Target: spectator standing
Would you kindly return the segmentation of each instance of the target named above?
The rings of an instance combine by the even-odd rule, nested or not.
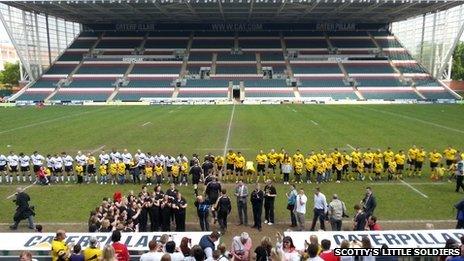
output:
[[[191,243],[191,239],[186,237],[183,237],[179,246],[180,252],[184,255],[182,256],[186,257],[190,256],[191,249],[190,247]]]
[[[234,261],[246,261],[250,260],[250,251],[252,247],[252,243],[251,238],[250,238],[248,233],[244,232],[242,232],[240,236],[235,236],[232,240],[232,244],[230,252],[232,255]]]
[[[325,261],[320,257],[319,257],[317,253],[318,251],[318,246],[313,244],[309,244],[306,251],[309,256],[309,258],[305,260],[308,261]]]
[[[176,197],[173,201],[173,207],[175,218],[176,227],[176,231],[180,231],[181,232],[185,231],[186,213],[187,204],[186,199],[182,197],[181,192],[177,193]]]
[[[217,212],[217,216],[219,225],[222,232],[225,232],[227,229],[227,218],[231,211],[231,203],[230,199],[227,195],[227,191],[225,188],[221,190],[221,195],[218,199],[216,203],[214,208]]]
[[[66,232],[63,230],[58,230],[55,237],[52,241],[51,250],[52,261],[56,261],[58,260],[60,256],[69,254],[69,250],[67,245],[64,240],[66,239]]]
[[[276,189],[273,185],[271,180],[267,178],[266,183],[264,190],[265,195],[264,198],[265,220],[266,221],[263,222],[269,225],[273,225],[275,221],[274,218],[274,208],[275,198],[277,194]]]
[[[302,231],[304,230],[305,220],[306,209],[307,197],[305,194],[303,189],[301,188],[297,196],[296,197],[295,203],[294,212],[296,216],[296,219],[299,230]]]
[[[353,225],[353,230],[356,231],[364,231],[366,227],[367,219],[367,213],[365,213],[359,204],[356,204],[354,207],[355,213]]]
[[[174,241],[170,241],[166,243],[165,248],[165,252],[170,255],[172,261],[183,261],[184,259],[184,255],[180,252],[176,252],[176,245]]]
[[[457,221],[456,229],[463,229],[464,227],[464,199],[462,200],[453,206],[457,209],[457,213],[456,217]]]
[[[242,180],[240,180],[237,185],[235,189],[235,194],[237,202],[237,206],[239,219],[239,224],[237,225],[243,225],[243,223],[246,227],[248,224],[247,208],[248,190],[247,186],[244,184]]]
[[[266,236],[262,238],[261,241],[260,245],[254,251],[256,256],[255,259],[257,261],[265,261],[270,260],[270,258],[272,247],[271,239],[268,237]]]
[[[368,219],[367,225],[368,225],[369,230],[373,231],[377,231],[382,230],[381,226],[377,223],[377,218],[374,216],[370,216]]]
[[[112,246],[114,249],[115,254],[118,261],[129,261],[130,258],[128,250],[126,245],[119,242],[121,239],[121,232],[117,230],[114,230],[111,237],[112,243],[113,241]]]
[[[106,245],[104,249],[103,250],[102,261],[116,261],[118,260],[116,255],[115,250],[112,245]]]
[[[290,213],[291,223],[291,227],[295,227],[297,226],[297,222],[295,214],[295,210],[296,200],[298,193],[294,184],[291,184],[290,187],[290,192],[286,193],[287,201],[287,209],[288,209]]]
[[[213,251],[215,250],[215,242],[219,240],[220,235],[218,232],[214,231],[209,235],[206,235],[202,236],[199,242],[199,245],[204,252],[205,255],[208,260],[211,260],[212,258]],[[192,251],[193,253],[193,249],[192,247]]]
[[[328,215],[332,230],[333,231],[341,231],[342,225],[342,221],[343,217],[346,212],[346,207],[344,202],[339,199],[337,194],[333,194],[332,200],[329,204],[328,209]]]
[[[102,256],[102,251],[98,246],[98,242],[96,237],[91,237],[89,241],[89,248],[88,246],[83,252],[85,261],[92,260],[99,260]]]
[[[287,236],[282,239],[282,245],[283,259],[281,260],[288,261],[299,261],[300,259],[300,255],[294,246],[292,238],[288,236]]]
[[[81,252],[82,249],[80,244],[77,244],[73,246],[73,251],[69,259],[69,261],[85,261],[84,256]]]
[[[264,198],[264,194],[263,189],[262,191],[259,183],[257,183],[255,189],[252,193],[250,198],[252,206],[254,223],[253,228],[257,228],[260,232],[262,227],[262,223],[261,219],[263,206]]]
[[[459,192],[460,188],[462,188],[464,192],[464,186],[463,182],[464,178],[464,159],[462,158],[457,162],[456,167],[456,172],[455,170],[456,178],[456,192]]]
[[[310,231],[314,231],[317,221],[318,219],[320,223],[320,228],[325,231],[325,223],[324,225],[325,218],[325,214],[327,210],[327,203],[325,195],[321,192],[319,187],[315,187],[314,198],[314,214]]]
[[[197,199],[194,204],[197,210],[197,215],[199,219],[200,227],[202,231],[209,231],[210,228],[209,223],[209,210],[211,205],[209,201],[204,199],[203,196],[199,195],[198,197],[197,195]]]
[[[335,256],[334,252],[330,249],[331,245],[331,241],[326,239],[324,239],[321,241],[322,251],[319,256],[325,261],[340,261],[340,257],[339,256]]]
[[[159,252],[158,245],[156,241],[155,240],[151,240],[149,243],[149,252],[142,254],[140,258],[140,261],[155,261],[160,260],[163,254],[162,252]]]
[[[375,197],[371,188],[372,187],[367,187],[365,196],[361,202],[364,211],[367,215],[368,217],[374,214],[374,211],[377,205]]]

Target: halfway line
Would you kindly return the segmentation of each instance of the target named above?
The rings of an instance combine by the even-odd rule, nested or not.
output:
[[[152,123],[150,122],[146,122],[140,126],[142,126],[142,127],[147,125]]]
[[[318,123],[312,120],[309,120],[315,125],[320,125]]]
[[[417,189],[413,187],[413,186],[406,182],[402,180],[401,181],[401,182],[410,188],[414,191],[416,192],[425,198],[428,198],[428,196]]]
[[[90,150],[90,154],[96,153],[97,152],[103,149],[106,145],[103,145],[98,148],[91,151]]]
[[[353,150],[355,150],[355,147],[351,146],[353,145],[347,144],[346,145]]]
[[[228,128],[227,135],[224,148],[223,155],[225,158],[225,154],[226,155],[229,142],[231,130],[231,128],[234,116],[235,111],[235,107],[236,105],[234,102],[233,108],[232,110],[230,119]]]
[[[35,184],[31,184],[23,188],[23,192],[24,191],[29,188],[33,186]],[[16,195],[16,192],[7,197],[7,199],[9,199]]]

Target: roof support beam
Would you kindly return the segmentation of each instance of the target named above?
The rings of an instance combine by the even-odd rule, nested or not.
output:
[[[436,75],[434,76],[437,78],[441,78],[446,67],[458,43],[459,42],[464,31],[464,23],[463,21],[458,32],[451,46],[442,62],[442,63]]]

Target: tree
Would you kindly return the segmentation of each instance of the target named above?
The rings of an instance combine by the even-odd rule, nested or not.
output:
[[[8,87],[17,86],[19,82],[20,76],[20,71],[19,64],[18,62],[14,63],[5,62],[4,66],[4,70],[0,72],[0,82],[4,85]]]
[[[460,42],[457,46],[454,52],[453,57],[453,61],[451,74],[451,78],[454,80],[464,80],[464,42]]]

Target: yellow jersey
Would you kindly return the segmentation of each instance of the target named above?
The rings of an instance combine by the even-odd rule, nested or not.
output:
[[[395,153],[393,151],[389,150],[385,151],[384,150],[383,157],[385,162],[389,162],[393,160],[395,155]]]
[[[357,164],[359,164],[361,161],[362,156],[361,152],[357,151],[353,151],[351,154],[352,161],[356,163]]]
[[[426,152],[422,150],[421,150],[417,152],[416,155],[416,161],[418,162],[422,162],[424,161],[426,156]]]
[[[44,172],[45,176],[50,176],[51,174],[51,170],[49,168],[45,168]]]
[[[382,162],[384,155],[380,152],[376,153],[374,153],[373,161],[376,163]]]
[[[304,155],[300,153],[295,153],[292,157],[294,163],[298,161],[301,162],[305,161],[304,160]]]
[[[344,154],[343,159],[344,157],[344,164],[347,165],[352,161],[352,159],[350,155],[348,154]]]
[[[364,163],[363,162],[359,162],[357,165],[357,170],[359,173],[363,173],[364,171]]]
[[[396,161],[392,160],[388,162],[388,167],[391,172],[395,172],[397,167],[397,165]]]
[[[334,159],[331,157],[327,157],[325,160],[326,165],[327,163],[327,168],[331,168],[334,163]]]
[[[442,156],[440,153],[436,152],[437,153],[430,152],[429,155],[430,162],[435,163],[439,163],[443,157]]]
[[[275,153],[269,153],[267,156],[268,159],[270,164],[272,165],[276,165],[279,160],[280,159],[279,154],[278,154],[274,152]]]
[[[83,251],[84,259],[86,261],[95,261],[99,260],[102,256],[102,250],[99,248],[94,248],[88,247]]]
[[[107,175],[107,169],[106,165],[100,165],[99,168],[99,174],[102,175]]]
[[[116,163],[110,163],[109,165],[109,169],[108,171],[110,175],[115,175],[117,174],[117,170],[118,168]]]
[[[117,164],[117,170],[120,175],[126,174],[125,173],[126,169],[126,165],[122,162],[121,162]]]
[[[303,172],[303,162],[298,160],[299,161],[295,161],[294,164],[294,169],[296,174],[302,174]]]
[[[254,164],[253,161],[247,161],[246,164],[245,170],[255,172]]]
[[[438,176],[441,177],[443,177],[446,170],[444,167],[437,167],[436,171]]]
[[[94,156],[90,156],[89,158],[88,156],[87,163],[89,165],[95,165],[96,163],[96,158]]]
[[[188,168],[189,163],[187,162],[182,162],[181,165],[181,173],[184,174],[188,174],[189,170],[189,166]]]
[[[313,170],[315,165],[315,161],[310,157],[307,157],[305,160],[305,167],[307,171],[311,171]]]
[[[405,164],[406,156],[405,154],[399,154],[399,153],[395,155],[395,161],[397,165],[403,165]]]
[[[335,160],[335,168],[340,171],[344,168],[343,167],[345,164],[342,156],[341,156],[338,158],[333,159]],[[342,160],[339,160],[340,159]]]
[[[336,153],[335,151],[331,153],[331,156],[334,160],[335,163],[337,158],[342,156],[340,152],[337,151]]]
[[[151,178],[153,175],[153,168],[150,166],[146,166],[145,169],[145,173],[148,178]]]
[[[57,261],[59,257],[59,253],[61,252],[68,253],[68,247],[64,241],[59,241],[54,239],[52,242],[51,251],[52,261]]]
[[[408,151],[408,158],[412,160],[416,160],[417,153],[420,151],[416,148],[410,148]]]
[[[267,161],[267,156],[264,154],[258,154],[256,157],[256,161],[258,165],[265,165]]]
[[[244,155],[239,155],[241,156],[237,156],[235,159],[235,167],[238,168],[244,168],[246,161],[244,157],[242,156]]]
[[[79,165],[76,165],[75,168],[75,170],[78,175],[82,175],[84,170],[83,171],[83,166]]]
[[[226,160],[227,164],[235,164],[236,156],[236,154],[234,153],[228,153],[226,156]]]
[[[282,152],[278,154],[279,159],[279,163],[280,161],[282,164],[284,157],[285,154]]]
[[[326,160],[324,159],[328,156],[324,153],[320,153],[322,152],[318,153],[316,154],[318,155],[316,155],[319,161],[320,160]]]
[[[180,166],[178,164],[174,164],[171,169],[172,175],[174,177],[178,177],[180,172]]]
[[[457,152],[458,151],[452,148],[448,149],[445,149],[443,153],[447,161],[448,160],[455,160]]]
[[[327,169],[327,163],[325,162],[319,162],[316,167],[316,172],[320,174],[323,174]]]
[[[382,162],[376,162],[374,165],[374,172],[377,173],[381,173],[383,170],[383,166]]]
[[[363,155],[363,159],[366,164],[371,164],[373,161],[374,157],[374,153],[370,152],[365,152]]]
[[[287,164],[292,164],[292,160],[289,156],[287,159],[282,158],[282,163]]]
[[[216,156],[215,158],[215,162],[218,167],[222,167],[224,164],[224,157],[222,156]]]
[[[154,168],[154,172],[157,176],[161,176],[163,173],[163,166],[160,165],[160,166],[155,165]]]

